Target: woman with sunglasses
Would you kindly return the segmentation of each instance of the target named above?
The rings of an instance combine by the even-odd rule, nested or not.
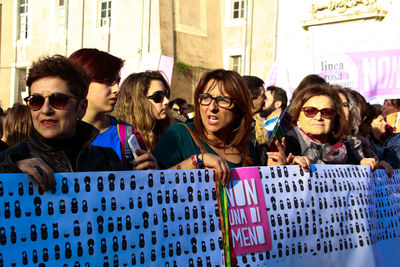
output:
[[[252,98],[244,80],[237,72],[219,69],[204,74],[195,90],[194,119],[193,123],[189,122],[185,124],[175,124],[169,128],[161,138],[155,149],[154,153],[161,167],[172,169],[184,169],[209,168],[216,169],[217,178],[226,186],[230,177],[230,168],[261,164],[257,153],[249,142],[249,137],[251,132],[252,110]],[[286,163],[283,147],[281,152],[272,152],[268,157],[278,159],[275,165],[281,165]]]
[[[110,148],[97,147],[89,144],[96,138],[98,133],[97,129],[81,120],[86,112],[87,104],[86,96],[88,91],[88,77],[82,68],[62,56],[58,55],[41,59],[34,63],[30,69],[27,81],[29,96],[24,99],[31,111],[32,125],[29,140],[21,142],[9,149],[0,153],[0,172],[23,172],[32,176],[44,189],[48,189],[55,184],[54,172],[101,171],[122,170],[122,164],[116,153]]]
[[[87,98],[88,102],[88,109],[82,120],[96,127],[100,132],[92,144],[97,146],[110,147],[114,149],[124,164],[125,168],[138,170],[153,169],[159,169],[155,159],[151,154],[146,152],[146,147],[141,135],[133,126],[126,122],[118,120],[108,114],[113,111],[119,97],[120,91],[119,83],[121,78],[120,72],[124,62],[123,60],[106,52],[91,48],[84,48],[76,51],[70,55],[69,59],[83,67],[90,78],[89,90]],[[133,133],[136,137],[141,149],[134,150],[138,157],[135,158],[129,148],[127,140]]]
[[[170,94],[170,87],[163,75],[158,71],[147,71],[138,73],[131,74],[122,82],[119,98],[114,111],[115,116],[128,122],[135,126],[141,134],[144,140],[148,152],[152,152],[160,137],[171,124],[171,118],[168,112],[168,106]]]
[[[347,151],[346,147],[341,141],[344,133],[348,126],[345,120],[341,101],[336,91],[330,86],[326,84],[315,84],[301,90],[292,101],[289,112],[292,116],[292,128],[287,132],[286,141],[286,154],[292,153],[295,161],[303,167],[310,168],[310,164],[342,164],[347,163]]]

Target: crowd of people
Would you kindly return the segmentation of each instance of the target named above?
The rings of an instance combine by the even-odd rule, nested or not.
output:
[[[33,63],[26,81],[29,95],[24,100],[26,104],[17,103],[0,115],[0,150],[0,172],[23,172],[29,174],[46,190],[55,185],[54,172],[212,168],[216,170],[216,177],[225,185],[229,182],[231,168],[250,166],[267,166],[297,164],[307,171],[312,164],[354,164],[369,165],[372,170],[383,168],[390,177],[393,173],[393,168],[400,168],[399,135],[400,99],[387,99],[382,106],[369,104],[357,91],[328,83],[318,75],[310,74],[301,81],[289,101],[284,89],[274,86],[264,87],[264,80],[254,76],[242,76],[234,71],[218,69],[207,72],[200,79],[194,93],[193,107],[182,97],[170,101],[171,89],[162,72],[150,71],[131,74],[120,83],[120,73],[124,63],[122,59],[97,49],[79,49],[68,58],[59,55],[43,57]],[[134,149],[131,142],[134,138],[137,145]]]

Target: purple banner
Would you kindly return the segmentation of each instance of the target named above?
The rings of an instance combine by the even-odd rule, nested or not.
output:
[[[391,98],[400,98],[400,50],[386,50],[382,51],[351,52],[343,54],[330,54],[320,57],[315,63],[315,70],[320,76],[324,78],[330,83],[352,88],[360,92],[367,100]]]

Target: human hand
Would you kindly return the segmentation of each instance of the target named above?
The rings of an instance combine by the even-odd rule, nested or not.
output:
[[[209,153],[206,153],[202,154],[202,159],[205,167],[210,168],[212,168],[216,170],[216,178],[225,186],[227,186],[230,178],[230,169],[226,160],[223,158],[219,156]]]
[[[267,152],[268,158],[267,162],[267,166],[271,166],[286,165],[291,158],[291,156],[286,157],[285,153],[286,147],[286,141],[284,136],[281,141],[277,140],[274,141],[274,146],[275,144],[274,150],[278,150],[271,152]]]
[[[27,159],[21,160],[16,163],[17,167],[21,170],[21,172],[25,173],[29,175],[38,182],[41,188],[45,191],[46,191],[53,187],[56,183],[55,179],[54,172],[44,161],[39,158],[31,158]]]
[[[305,156],[294,156],[292,159],[292,164],[297,164],[301,166],[304,171],[308,171],[310,169],[311,165],[309,158]]]
[[[375,171],[377,167],[378,163],[376,159],[374,158],[364,158],[360,161],[360,165],[368,165],[370,166],[372,171]]]
[[[394,176],[393,175],[393,169],[391,165],[387,162],[383,160],[378,162],[378,168],[381,168],[385,170],[386,174],[390,177]]]
[[[159,168],[157,161],[154,156],[150,153],[144,150],[139,149],[135,149],[135,151],[138,156],[135,160],[134,162],[135,170],[158,170]]]

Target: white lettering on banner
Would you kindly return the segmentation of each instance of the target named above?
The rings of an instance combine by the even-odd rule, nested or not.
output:
[[[226,191],[227,191],[228,205],[232,207],[240,206],[253,205],[258,205],[257,188],[256,190],[255,179],[253,178],[249,180],[251,180],[251,186],[248,180],[240,181],[242,180],[235,181],[234,183],[230,182],[228,187]]]
[[[375,90],[390,88],[400,88],[400,56],[381,56],[379,57],[372,57],[368,58],[366,57],[362,59],[362,63],[364,80],[364,90],[368,91],[372,89],[377,89]]]
[[[256,223],[261,222],[260,212],[259,207],[251,207],[250,209],[251,221],[252,223]]]
[[[231,226],[238,225],[247,224],[247,218],[245,213],[243,209],[231,209],[229,212],[228,217],[229,215],[229,222]]]
[[[254,246],[255,245],[263,244],[265,243],[264,232],[262,226],[254,226],[250,227],[246,227],[238,228],[236,232],[234,231],[236,230],[232,230],[231,229],[233,248],[238,241],[242,247]]]

